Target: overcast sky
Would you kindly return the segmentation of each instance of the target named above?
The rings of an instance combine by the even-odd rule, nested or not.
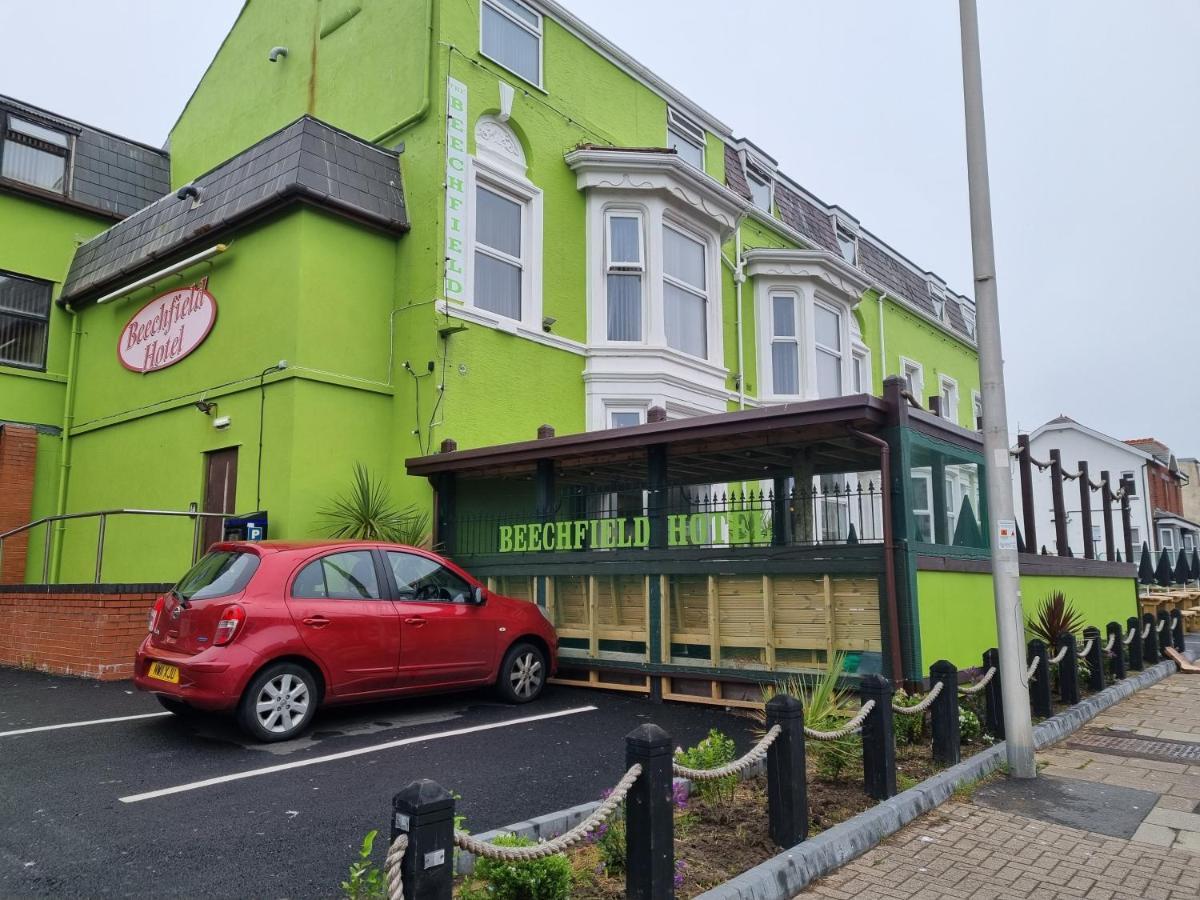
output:
[[[985,90],[1010,420],[1028,430],[1061,412],[1118,437],[1157,436],[1182,456],[1200,455],[1200,274],[1200,235],[1194,220],[1200,197],[1200,3],[1190,0],[980,0]],[[562,0],[578,15],[777,160],[787,173],[826,202],[837,203],[923,268],[939,273],[957,290],[970,292],[972,284],[963,130],[957,3],[947,0],[896,3],[889,0],[689,0]],[[0,91],[159,146],[240,8],[240,0],[48,0],[24,5],[1,0]]]

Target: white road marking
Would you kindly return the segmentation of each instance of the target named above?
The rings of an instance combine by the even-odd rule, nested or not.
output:
[[[40,732],[105,724],[145,719],[172,715],[169,711],[151,713],[66,723],[26,728],[0,732],[0,737],[8,737]]]
[[[353,757],[409,745],[572,715],[597,710],[595,706],[590,705],[553,712],[410,737],[375,745],[322,756],[259,768],[119,798],[122,803],[134,803],[220,784]]]

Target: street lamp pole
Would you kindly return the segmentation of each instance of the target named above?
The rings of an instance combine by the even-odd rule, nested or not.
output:
[[[959,0],[970,212],[977,320],[977,338],[981,387],[984,449],[986,465],[994,594],[1007,756],[1011,776],[1018,778],[1036,777],[1029,697],[1025,680],[1024,623],[1021,600],[1010,458],[993,239],[976,0]],[[1048,677],[1048,672],[1038,672],[1037,677]]]

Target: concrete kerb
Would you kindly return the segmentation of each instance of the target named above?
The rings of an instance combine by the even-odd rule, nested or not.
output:
[[[1005,744],[1001,742],[840,824],[701,895],[697,900],[788,900],[816,879],[844,865],[872,848],[910,822],[944,802],[961,786],[976,781],[1001,767],[1006,757]],[[1175,673],[1177,669],[1173,662],[1167,661],[1153,666],[1095,694],[1069,709],[1034,727],[1034,746],[1041,748],[1058,742],[1115,704]]]

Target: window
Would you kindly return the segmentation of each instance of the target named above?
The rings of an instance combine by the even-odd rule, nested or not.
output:
[[[857,265],[857,237],[842,226],[839,225],[835,227],[838,246],[842,257],[845,261],[852,265]]]
[[[958,420],[958,388],[955,380],[942,374],[939,378],[939,393],[942,417],[956,424]]]
[[[481,19],[481,53],[531,84],[541,87],[542,43],[542,16],[517,0],[482,0]]]
[[[932,482],[930,469],[926,467],[911,470],[912,506],[911,512],[914,524],[913,537],[917,542],[932,543],[934,539]]]
[[[1159,529],[1159,537],[1161,549],[1171,551],[1175,549],[1174,533],[1172,529],[1164,527]]]
[[[932,300],[935,316],[940,321],[945,321],[945,301],[943,298],[935,297]]]
[[[176,595],[185,601],[223,597],[242,591],[258,567],[259,559],[256,554],[228,551],[216,551],[207,554],[193,566],[174,588]]]
[[[982,430],[982,424],[983,408],[981,395],[979,391],[972,391],[972,406],[973,414],[972,427],[977,430]]]
[[[1101,546],[1104,540],[1102,527],[1097,525],[1092,525],[1092,531],[1091,538],[1093,546],[1093,556],[1097,558],[1102,558]]]
[[[901,358],[902,369],[908,392],[919,404],[923,402],[923,368],[919,363]]]
[[[1140,548],[1142,543],[1140,533],[1140,527],[1135,526],[1131,528],[1131,543],[1136,553]],[[1127,560],[1128,563],[1133,560]]]
[[[400,599],[412,601],[467,603],[472,595],[472,587],[466,580],[434,560],[416,554],[390,551],[386,555],[395,580]]]
[[[852,361],[852,385],[854,393],[869,393],[871,381],[869,371],[869,355],[865,352],[857,349],[853,352]]]
[[[10,115],[4,135],[3,149],[0,153],[0,176],[52,192],[66,194],[68,185],[68,161],[70,140],[65,134]]]
[[[791,294],[772,294],[770,298],[771,310],[771,340],[772,392],[777,395],[800,395],[799,363],[800,357],[797,327],[797,314],[798,298]]]
[[[816,356],[817,391],[820,398],[836,397],[842,395],[842,357],[841,316],[835,309],[818,302],[814,307],[814,332]]]
[[[50,283],[0,271],[0,364],[41,370],[45,370],[48,328],[52,287]]]
[[[1193,552],[1196,546],[1195,535],[1193,532],[1183,532],[1182,536],[1183,540],[1183,547],[1189,554]]]
[[[643,337],[643,276],[645,265],[641,216],[632,212],[610,212],[607,216],[606,286],[607,296],[607,337],[609,341],[641,341]]]
[[[975,338],[976,322],[976,315],[974,307],[963,302],[960,306],[964,322],[964,326],[967,333],[971,338]]]
[[[610,428],[623,428],[636,426],[642,424],[643,414],[640,409],[614,409],[610,408],[608,411],[609,420],[608,424]]]
[[[768,176],[761,174],[752,167],[747,166],[747,182],[750,190],[752,203],[758,208],[769,213],[771,212],[772,186],[772,180]]]
[[[666,341],[670,347],[698,357],[707,358],[707,306],[706,249],[705,244],[664,223],[663,232],[664,311]]]
[[[1133,471],[1123,471],[1121,474],[1121,480],[1123,481],[1127,480],[1129,496],[1132,497],[1137,496],[1136,480],[1135,480]]]
[[[668,108],[667,146],[674,149],[683,161],[700,170],[704,169],[704,154],[706,139],[704,130],[690,120]]]
[[[520,201],[482,184],[476,186],[475,209],[474,303],[478,307],[512,319],[521,319],[522,315],[524,207]]]
[[[292,597],[304,599],[342,599],[355,600],[380,599],[380,594],[373,556],[370,551],[352,551],[332,554],[307,565],[296,577],[292,587]]]

